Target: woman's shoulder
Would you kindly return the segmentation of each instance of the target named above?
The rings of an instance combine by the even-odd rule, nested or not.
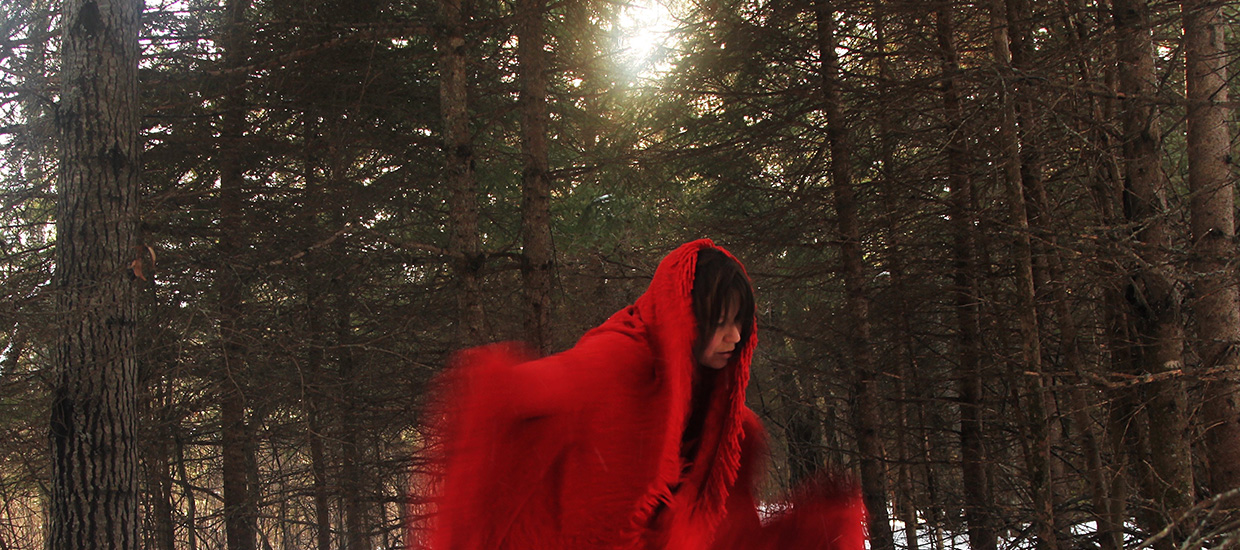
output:
[[[648,327],[642,317],[638,308],[634,305],[630,305],[614,313],[604,322],[588,332],[579,340],[579,344],[601,335],[619,335],[644,342],[648,331]]]

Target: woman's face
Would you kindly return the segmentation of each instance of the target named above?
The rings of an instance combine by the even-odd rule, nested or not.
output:
[[[729,300],[723,315],[715,323],[714,331],[702,347],[697,359],[700,364],[706,367],[714,369],[721,369],[725,367],[734,355],[740,351],[737,347],[741,337],[742,327],[739,317],[739,307],[738,300]]]

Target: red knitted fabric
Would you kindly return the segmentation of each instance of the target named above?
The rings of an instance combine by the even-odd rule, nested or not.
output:
[[[676,549],[739,548],[759,539],[760,530],[752,489],[765,444],[760,422],[743,404],[757,331],[716,378],[696,453],[685,464],[679,453],[697,366],[692,351],[697,332],[691,301],[697,251],[715,246],[707,239],[681,245],[661,262],[644,296],[583,336],[571,350],[534,360],[515,343],[487,346],[462,352],[440,381],[437,405],[431,415],[442,444],[433,461],[436,512],[425,526],[425,547],[435,550],[612,549]],[[864,547],[830,547],[834,550],[860,550]]]

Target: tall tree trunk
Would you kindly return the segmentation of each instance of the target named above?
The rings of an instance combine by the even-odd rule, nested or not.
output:
[[[1178,372],[1183,366],[1183,332],[1180,300],[1171,263],[1171,236],[1166,217],[1165,193],[1167,184],[1160,165],[1160,145],[1154,104],[1156,80],[1151,27],[1146,0],[1113,0],[1112,7],[1116,33],[1123,130],[1124,184],[1123,206],[1126,220],[1135,230],[1136,262],[1126,288],[1129,316],[1133,320],[1136,340],[1134,351],[1137,363],[1145,373]],[[1192,502],[1192,480],[1187,431],[1187,399],[1179,379],[1147,384],[1150,447],[1157,450],[1150,455],[1151,470],[1144,478],[1146,497],[1155,504],[1159,523],[1168,523]],[[1168,537],[1161,545],[1170,548],[1178,537]]]
[[[245,418],[246,402],[241,386],[227,381],[236,379],[243,369],[232,363],[224,368],[226,374],[221,402],[221,444],[222,448],[224,513],[227,544],[228,550],[255,550],[256,523],[257,513],[251,494],[247,453],[251,447],[248,443],[249,431]],[[239,358],[236,354],[231,358]]]
[[[159,550],[175,550],[175,524],[173,519],[172,496],[172,481],[169,465],[167,438],[162,436],[159,440],[148,443],[151,448],[148,454],[147,476],[150,488],[148,494],[151,501],[151,512],[153,528],[148,534],[147,547]]]
[[[56,337],[50,419],[51,476],[47,549],[74,550],[85,548],[135,549],[139,547],[138,367],[135,348],[136,290],[130,266],[135,257],[141,154],[138,83],[140,4],[136,2],[67,0],[62,6],[62,87],[56,117],[60,141],[60,176],[58,180],[54,285],[60,322]]]
[[[1027,199],[1030,236],[1040,237],[1031,241],[1036,296],[1041,298],[1035,309],[1043,316],[1038,327],[1057,327],[1060,339],[1059,353],[1065,370],[1075,374],[1083,369],[1077,325],[1066,284],[1060,247],[1043,170],[1043,146],[1036,137],[1043,134],[1043,117],[1038,111],[1037,89],[1027,82],[1016,87],[1016,101],[1020,149],[1021,181]],[[1053,510],[1063,498],[1065,462],[1057,457],[1065,455],[1055,451],[1063,442],[1064,421],[1059,410],[1054,384],[1042,384],[1040,400],[1045,415],[1046,439],[1047,497]],[[1032,8],[1030,0],[1007,0],[1011,33],[1012,67],[1021,74],[1036,73]],[[1097,440],[1085,409],[1074,409],[1082,431],[1079,439],[1084,455],[1098,457]],[[1069,541],[1057,533],[1062,525],[1054,525],[1057,543],[1063,548]],[[1054,372],[1049,372],[1046,380],[1054,380]]]
[[[550,221],[550,186],[547,107],[548,65],[544,26],[546,0],[516,0],[520,93],[522,116],[522,139],[523,172],[522,231],[523,253],[522,270],[524,278],[527,315],[527,341],[535,349],[545,354],[550,348],[550,316],[553,263],[553,249]]]
[[[293,518],[289,517],[289,498],[282,498],[279,503],[277,508],[279,512],[276,519],[280,532],[280,550],[299,550],[296,546],[292,529]],[[282,491],[288,491],[287,487],[282,487]]]
[[[997,542],[992,512],[995,508],[986,469],[989,463],[985,445],[983,388],[980,358],[980,331],[978,309],[979,302],[974,243],[973,186],[966,171],[965,148],[961,130],[962,118],[957,82],[960,69],[955,48],[951,1],[945,0],[939,4],[935,15],[937,36],[941,59],[942,89],[945,117],[950,137],[947,146],[947,176],[950,188],[949,209],[952,227],[953,278],[957,329],[956,352],[960,366],[961,468],[965,494],[965,516],[970,546],[975,550],[996,550]]]
[[[360,375],[355,354],[356,338],[352,322],[357,306],[351,290],[358,286],[350,274],[340,274],[332,280],[331,291],[333,299],[337,376],[336,384],[339,392],[335,399],[340,403],[338,425],[340,444],[340,491],[343,506],[345,550],[364,550],[370,548],[368,492],[370,486],[364,467],[368,460],[365,429],[362,424],[362,414],[357,403],[361,393]],[[336,242],[334,257],[345,259],[348,255],[342,243]],[[345,172],[338,167],[331,172],[338,174]],[[343,225],[343,219],[336,219],[334,225]]]
[[[889,267],[891,288],[895,290],[895,311],[911,313],[899,316],[896,320],[898,334],[896,352],[892,360],[896,365],[896,395],[898,404],[896,414],[899,424],[895,430],[897,451],[896,481],[893,508],[904,529],[905,550],[917,550],[918,503],[914,486],[915,456],[920,455],[921,437],[915,435],[912,404],[916,402],[918,393],[916,375],[919,369],[913,326],[913,305],[908,298],[908,292],[913,286],[907,274],[904,255],[905,229],[901,223],[907,211],[900,203],[901,193],[893,175],[897,173],[894,137],[896,128],[887,109],[878,114],[878,153],[881,168],[878,176],[886,238],[884,263]],[[893,47],[888,42],[889,16],[880,4],[875,8],[874,17],[876,44],[879,51],[877,62],[880,81],[885,83],[895,81],[887,51]]]
[[[1139,471],[1148,460],[1148,449],[1147,436],[1142,427],[1140,392],[1134,387],[1111,388],[1105,395],[1110,402],[1107,418],[1107,444],[1113,461],[1109,492],[1111,522],[1122,525],[1131,520],[1129,506],[1135,483],[1141,475]],[[1117,282],[1104,289],[1103,303],[1105,309],[1106,341],[1111,351],[1111,364],[1115,371],[1124,374],[1136,374],[1132,329],[1125,311],[1127,304]],[[1113,534],[1122,543],[1123,531]],[[1136,519],[1143,524],[1148,515]]]
[[[175,524],[173,514],[173,480],[170,461],[173,428],[164,414],[157,413],[149,416],[156,423],[147,432],[153,440],[145,443],[147,449],[146,472],[152,519],[154,528],[149,535],[154,539],[148,542],[148,547],[158,550],[175,550]],[[170,406],[170,390],[168,381],[158,383],[159,389],[153,396],[154,408],[166,412]]]
[[[1218,494],[1240,487],[1240,380],[1236,375],[1240,358],[1240,299],[1232,269],[1238,258],[1235,250],[1234,185],[1231,165],[1232,154],[1228,126],[1231,110],[1228,106],[1227,57],[1221,3],[1205,0],[1182,0],[1188,105],[1187,145],[1194,272],[1198,297],[1195,305],[1200,353],[1206,369],[1226,368],[1224,372],[1206,375],[1207,382],[1202,404],[1211,490]]]
[[[1070,314],[1070,309],[1066,308],[1066,293],[1063,287],[1060,253],[1043,171],[1043,154],[1037,137],[1043,134],[1042,116],[1039,112],[1037,95],[1039,91],[1026,81],[1013,86],[1017,121],[1021,184],[1027,206],[1026,210],[1034,284],[1035,314],[1039,316],[1039,339],[1043,331],[1048,331],[1057,317],[1061,340],[1067,343],[1069,352],[1075,344],[1075,324],[1070,315],[1065,319],[1060,313]],[[1053,510],[1062,498],[1060,490],[1064,476],[1064,464],[1055,451],[1061,444],[1063,431],[1057,404],[1052,363],[1040,361],[1039,366],[1047,376],[1035,382],[1040,392],[1039,400],[1045,419],[1042,423],[1046,433],[1045,467],[1048,481],[1046,496]],[[1019,75],[1036,73],[1032,9],[1029,0],[1006,0],[1010,33],[1011,66]],[[1057,534],[1056,541],[1061,547],[1068,542]],[[1046,304],[1047,298],[1052,298],[1053,308]]]
[[[1130,521],[1128,502],[1133,458],[1129,451],[1143,445],[1125,443],[1138,439],[1140,431],[1132,428],[1138,422],[1135,416],[1135,391],[1131,387],[1103,390],[1100,402],[1104,404],[1104,424],[1100,452],[1106,451],[1103,469],[1094,472],[1095,482],[1106,486],[1094,497],[1104,500],[1098,508],[1107,518],[1099,523],[1102,550],[1122,550],[1125,524]],[[1109,367],[1116,372],[1127,372],[1131,368],[1129,327],[1127,323],[1121,281],[1125,279],[1116,231],[1109,231],[1100,248],[1104,266],[1102,296],[1104,346],[1110,350]],[[1091,190],[1097,206],[1097,220],[1100,227],[1115,228],[1122,224],[1122,180],[1118,142],[1108,125],[1093,123],[1083,132],[1101,153],[1094,156],[1090,172]],[[1089,100],[1089,112],[1095,121],[1114,121],[1118,101],[1112,99],[1104,100],[1091,96]],[[1114,63],[1105,60],[1102,64],[1102,77],[1110,97],[1116,97],[1117,81]],[[1079,64],[1082,82],[1095,82],[1089,59],[1082,59]],[[1077,32],[1078,42],[1083,42],[1091,32],[1082,25]]]
[[[814,402],[819,394],[815,391],[816,383],[812,366],[807,365],[801,368],[787,368],[781,376],[785,399],[787,460],[790,486],[796,486],[818,473],[825,463],[822,446],[822,424],[820,411]]]
[[[136,331],[137,341],[146,343],[145,348],[138,356],[142,408],[138,414],[147,421],[140,431],[141,435],[147,508],[144,512],[151,518],[150,527],[144,529],[144,546],[157,550],[175,550],[174,483],[171,467],[171,458],[175,421],[172,414],[174,399],[172,367],[175,361],[171,351],[174,346],[166,331],[162,331],[154,274],[154,266],[141,260],[135,266],[144,276],[139,291],[140,295],[138,313],[141,321]],[[144,241],[139,233],[138,242]]]
[[[197,509],[196,498],[193,492],[186,466],[186,462],[184,450],[184,443],[179,435],[180,431],[174,431],[174,443],[178,478],[183,490],[183,497],[185,501],[185,514],[186,546],[187,550],[198,550],[197,515]]]
[[[1096,519],[1099,545],[1104,550],[1122,550],[1126,505],[1116,496],[1127,492],[1116,484],[1122,485],[1124,466],[1114,462],[1122,462],[1123,457],[1105,456],[1106,431],[1096,425],[1088,411],[1100,405],[1105,414],[1115,406],[1107,403],[1108,397],[1081,386],[1069,389],[1074,422],[1082,435],[1082,446],[1094,515]],[[1118,196],[1115,192],[1118,173],[1112,156],[1105,153],[1113,150],[1109,134],[1100,127],[1102,121],[1109,120],[1104,114],[1098,98],[1092,95],[1084,98],[1081,109],[1092,117],[1080,130],[1103,153],[1096,156],[1089,169],[1089,188],[1097,206],[1097,222],[1100,227],[1111,227],[1117,224]],[[1078,55],[1076,62],[1079,83],[1095,83],[1093,52],[1087,53],[1080,46],[1088,39],[1089,31],[1083,22],[1081,0],[1065,0],[1064,20],[1070,31],[1065,35]],[[1081,356],[1080,329],[1078,325],[1072,331],[1078,335],[1074,338],[1065,337],[1065,371],[1077,374],[1083,381],[1088,368]],[[1112,290],[1103,290],[1104,317],[1115,317],[1116,313],[1109,303],[1119,307],[1121,303],[1112,296]],[[1114,349],[1119,341],[1113,333],[1113,321],[1104,318],[1104,333],[1108,349]],[[1071,313],[1062,297],[1056,297],[1061,323]],[[1103,279],[1116,279],[1113,273],[1104,270]],[[1113,265],[1104,259],[1103,265]]]
[[[477,182],[475,178],[473,140],[470,127],[465,26],[470,16],[470,0],[441,0],[439,5],[443,31],[439,38],[440,106],[444,127],[445,171],[449,193],[449,249],[458,292],[457,298],[458,314],[457,339],[459,345],[472,346],[483,343],[486,337],[484,311],[481,304],[480,273],[482,262],[478,232]]]
[[[310,432],[311,470],[312,476],[314,510],[315,538],[317,550],[331,550],[331,534],[329,496],[327,473],[327,459],[322,431],[324,424],[320,418],[321,414],[317,406],[311,411],[309,420]]]
[[[349,459],[341,461],[340,491],[343,499],[345,550],[361,550],[369,548],[370,539],[368,523],[369,509],[367,503],[368,483],[362,467],[367,457],[363,449],[361,428],[357,413],[354,408],[346,403],[342,412],[342,427],[340,452]],[[355,375],[352,354],[346,350],[342,359],[341,366],[342,383],[346,389],[343,394],[346,400],[356,393],[346,390],[354,385],[348,382],[349,376]]]
[[[338,387],[327,364],[325,351],[331,344],[333,337],[325,327],[324,316],[330,310],[323,297],[330,291],[331,272],[322,264],[307,266],[305,279],[307,331],[310,339],[306,352],[305,378],[307,386],[304,393],[310,451],[315,550],[331,550],[332,537],[329,477],[329,457],[326,447],[328,423],[324,419],[330,416],[331,404],[339,401],[332,398],[331,390]],[[312,105],[307,105],[302,115],[304,200],[299,216],[310,234],[309,242],[318,243],[325,237],[323,229],[325,210],[329,200],[327,187],[318,175],[325,169],[322,156],[325,148],[321,134],[320,111]]]
[[[869,513],[869,528],[873,550],[894,550],[894,539],[887,511],[887,482],[881,437],[880,416],[881,396],[877,384],[871,340],[868,294],[851,163],[851,138],[848,132],[840,89],[840,75],[837,51],[836,23],[833,8],[827,0],[815,0],[814,4],[817,27],[817,43],[821,61],[820,74],[830,156],[830,173],[837,218],[846,305],[846,314],[849,324],[846,337],[848,352],[855,372],[853,410],[857,439],[863,496]]]
[[[1001,175],[1006,188],[1013,239],[1012,253],[1015,270],[1015,305],[1020,334],[1021,370],[1033,375],[1024,379],[1024,423],[1029,431],[1029,484],[1033,503],[1039,550],[1055,550],[1059,545],[1055,524],[1051,468],[1051,433],[1046,388],[1043,378],[1043,363],[1034,274],[1034,263],[1028,211],[1023,183],[1022,159],[1012,64],[1009,39],[1007,6],[1005,0],[992,0],[991,8],[994,60],[1003,79],[1000,83],[1000,113],[999,136]]]
[[[247,62],[243,50],[246,38],[242,28],[249,5],[248,0],[230,0],[226,6],[226,21],[221,42],[226,75],[223,80],[224,92],[220,127],[219,168],[220,172],[219,203],[220,233],[217,248],[220,258],[215,273],[215,283],[218,295],[221,346],[220,403],[224,518],[228,550],[254,550],[256,546],[256,530],[257,512],[249,477],[249,430],[246,420],[246,350],[242,340],[243,286],[235,263],[244,246],[242,204],[244,170],[241,160],[246,112],[244,78],[237,69]]]
[[[324,386],[330,379],[324,359],[324,348],[327,337],[319,320],[321,315],[326,309],[318,291],[312,287],[308,301],[309,331],[318,341],[309,349],[306,368],[313,384],[306,393],[309,436],[315,534],[315,550],[330,550],[332,541],[328,455],[326,449],[327,423],[323,421],[325,414],[324,409],[332,402]]]
[[[1090,496],[1094,509],[1094,518],[1100,537],[1099,544],[1105,550],[1122,550],[1122,522],[1115,523],[1113,515],[1107,512],[1111,504],[1108,498],[1110,488],[1106,482],[1109,472],[1103,463],[1099,433],[1090,412],[1098,398],[1091,401],[1085,388],[1078,384],[1067,388],[1071,420],[1078,434],[1072,440],[1077,442],[1085,462],[1082,466],[1091,488]],[[1065,287],[1063,263],[1057,238],[1049,227],[1037,227],[1038,231],[1044,234],[1046,243],[1040,253],[1047,282],[1045,292],[1049,294],[1060,339],[1059,352],[1065,372],[1074,374],[1081,380],[1085,380],[1086,366],[1080,339],[1080,330],[1074,315],[1075,308],[1071,302],[1072,297]],[[1038,214],[1032,217],[1039,226],[1050,221],[1049,202],[1043,182],[1039,177],[1032,180],[1033,185],[1030,203]],[[1053,432],[1055,445],[1064,438],[1057,429]],[[1053,469],[1056,480],[1062,478],[1063,472]],[[1052,426],[1059,426],[1059,422],[1053,422]]]

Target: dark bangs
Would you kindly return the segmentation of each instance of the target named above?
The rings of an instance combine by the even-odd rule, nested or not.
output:
[[[740,264],[718,249],[709,248],[698,251],[692,295],[692,305],[697,324],[699,345],[707,341],[713,334],[717,324],[731,300],[737,300],[742,332],[738,347],[743,347],[751,336],[755,314],[755,307],[752,288],[749,280]]]

